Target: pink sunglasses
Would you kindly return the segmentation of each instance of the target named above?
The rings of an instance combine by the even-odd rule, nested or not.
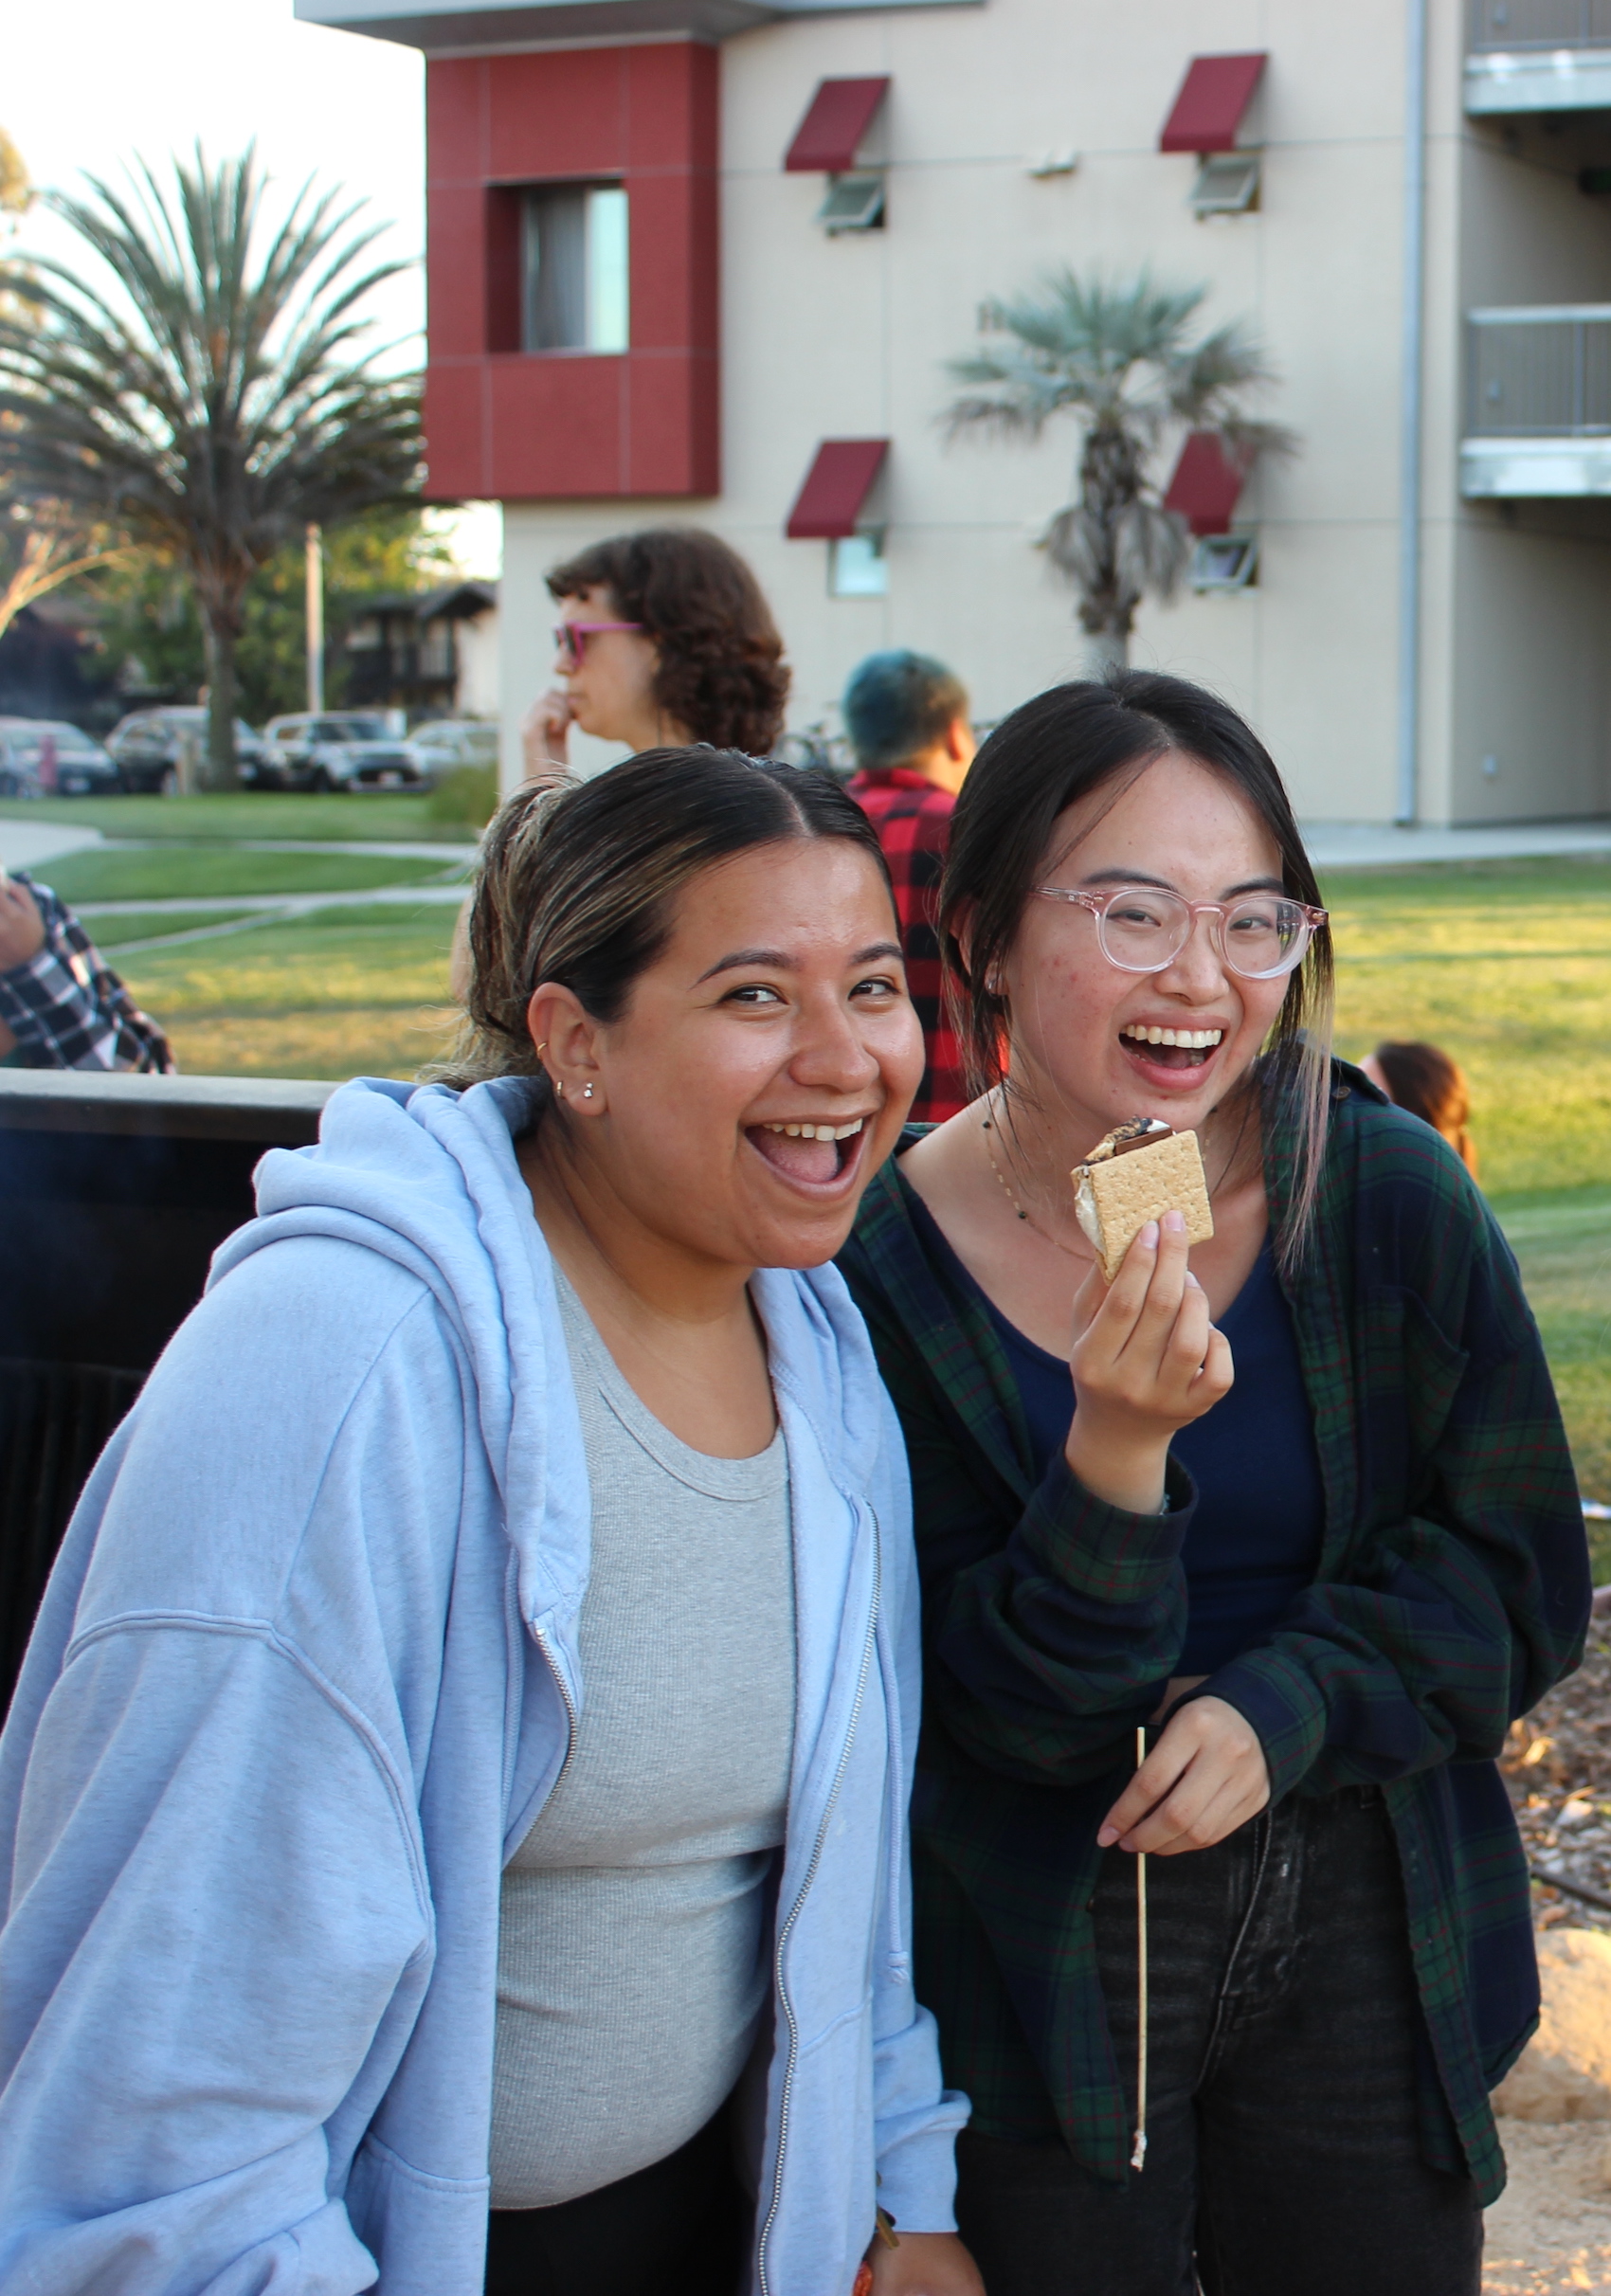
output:
[[[587,639],[592,635],[606,632],[640,632],[645,626],[638,622],[617,621],[584,622],[578,621],[562,621],[554,626],[553,638],[561,671],[568,672],[580,668],[584,658]]]

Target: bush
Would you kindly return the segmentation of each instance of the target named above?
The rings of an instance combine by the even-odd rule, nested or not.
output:
[[[498,804],[498,768],[490,764],[461,766],[443,775],[434,785],[428,799],[429,819],[440,823],[463,823],[480,831],[490,820]]]

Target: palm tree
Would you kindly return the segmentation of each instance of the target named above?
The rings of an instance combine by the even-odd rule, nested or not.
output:
[[[1077,620],[1091,638],[1094,668],[1126,660],[1136,608],[1144,594],[1171,595],[1190,556],[1187,522],[1164,508],[1149,464],[1166,434],[1179,426],[1216,433],[1227,455],[1248,466],[1259,452],[1292,452],[1294,433],[1243,414],[1244,400],[1276,380],[1262,351],[1238,321],[1191,341],[1190,323],[1207,290],[1159,288],[1145,273],[1130,282],[1080,280],[1066,268],[1044,277],[1040,294],[982,305],[979,331],[996,341],[972,355],[949,362],[949,371],[968,388],[952,401],[942,418],[950,437],[979,428],[1010,439],[1036,440],[1053,415],[1071,409],[1083,425],[1077,499],[1057,513],[1039,540],[1078,591]]]
[[[235,656],[246,587],[257,569],[311,521],[326,524],[416,492],[421,450],[416,377],[379,372],[380,352],[357,353],[365,298],[404,264],[367,262],[380,226],[350,230],[360,206],[305,185],[260,250],[263,189],[252,150],[212,171],[198,148],[193,167],[176,162],[171,197],[142,161],[126,194],[90,178],[91,199],[44,195],[106,273],[106,284],[88,284],[60,260],[0,266],[0,478],[18,499],[59,506],[189,565],[206,626],[209,695],[208,783],[225,787],[234,781]]]
[[[21,611],[65,583],[113,564],[131,553],[104,530],[88,526],[61,505],[38,502],[6,505],[0,500],[0,638]]]

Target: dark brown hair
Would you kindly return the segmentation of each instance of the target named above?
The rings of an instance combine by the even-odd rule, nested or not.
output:
[[[606,1023],[621,1017],[637,979],[657,960],[672,931],[677,898],[703,871],[748,849],[803,839],[843,838],[865,851],[889,887],[889,871],[871,822],[830,774],[698,745],[643,751],[588,781],[525,786],[506,801],[485,834],[468,924],[471,974],[464,1028],[454,1057],[430,1073],[459,1089],[494,1076],[543,1076],[526,1021],[531,995],[544,980],[567,985],[592,1017]]]
[[[1476,1156],[1467,1128],[1471,1112],[1469,1087],[1459,1065],[1440,1048],[1422,1040],[1387,1040],[1376,1045],[1373,1057],[1386,1081],[1388,1094],[1395,1105],[1421,1118],[1449,1141],[1475,1176]]]
[[[1279,850],[1286,892],[1319,907],[1319,890],[1277,768],[1266,749],[1237,713],[1207,690],[1161,674],[1115,669],[1101,682],[1070,682],[1036,696],[1004,720],[979,749],[957,800],[941,895],[940,931],[950,1005],[971,1087],[977,1093],[1002,1083],[1007,1069],[1009,1017],[1004,997],[990,986],[1013,945],[1061,812],[1109,784],[1127,784],[1168,752],[1187,755],[1238,788],[1267,825]],[[1299,1257],[1319,1179],[1330,1097],[1332,956],[1328,927],[1313,934],[1302,964],[1292,976],[1269,1044],[1268,1080],[1280,1094],[1299,1133],[1294,1208],[1279,1242],[1284,1266]]]
[[[702,530],[667,528],[607,538],[552,569],[545,579],[556,602],[599,586],[607,589],[621,619],[640,623],[661,647],[653,696],[661,711],[699,741],[756,755],[769,751],[779,736],[790,680],[782,642],[761,588],[748,564],[721,539]]]

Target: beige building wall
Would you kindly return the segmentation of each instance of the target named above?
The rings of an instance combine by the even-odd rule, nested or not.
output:
[[[1204,324],[1244,318],[1263,339],[1283,379],[1267,408],[1300,434],[1300,453],[1256,474],[1238,514],[1260,531],[1260,577],[1248,592],[1142,606],[1132,659],[1210,683],[1241,708],[1268,740],[1308,819],[1387,822],[1396,808],[1401,606],[1399,521],[1406,0],[1361,0],[1345,11],[1299,0],[1158,0],[1119,11],[1100,0],[991,0],[984,7],[793,19],[723,44],[723,495],[714,501],[508,506],[501,639],[506,771],[518,773],[517,721],[552,675],[544,568],[599,534],[670,517],[709,523],[750,557],[774,606],[794,670],[791,728],[833,721],[846,676],[868,650],[910,643],[951,662],[987,720],[1087,662],[1072,598],[1034,542],[1073,489],[1079,429],[1065,418],[1032,447],[943,437],[947,359],[971,348],[980,301],[1029,289],[1049,265],[1204,285]],[[1611,299],[1611,209],[1575,188],[1590,127],[1468,122],[1461,112],[1462,0],[1429,0],[1419,812],[1428,822],[1579,813],[1611,805],[1611,699],[1601,665],[1611,602],[1611,510],[1463,504],[1457,492],[1467,310],[1473,303]],[[1195,161],[1157,153],[1157,136],[1191,55],[1264,48],[1272,59],[1243,136],[1265,152],[1259,210],[1200,223],[1186,205]],[[890,73],[877,153],[889,166],[888,228],[829,240],[812,222],[824,179],[784,174],[780,160],[820,78]],[[827,544],[786,541],[784,520],[820,439],[861,434],[892,438],[879,513],[888,521],[888,596],[830,598]],[[1076,172],[1037,180],[1034,157],[1072,147]],[[585,767],[617,753],[578,741]]]
[[[1426,746],[1428,811],[1462,822],[1600,814],[1611,802],[1611,504],[1461,501],[1457,491],[1455,447],[1464,417],[1464,313],[1486,306],[1611,301],[1611,208],[1578,190],[1579,167],[1606,158],[1604,134],[1593,118],[1462,121],[1455,108],[1453,227],[1444,233],[1435,317],[1445,349],[1436,389],[1429,387],[1428,520],[1447,535],[1437,561],[1449,593],[1439,646],[1427,655],[1426,690],[1442,702]]]
[[[1261,577],[1250,592],[1143,608],[1133,658],[1217,685],[1266,732],[1310,815],[1385,819],[1392,809],[1397,595],[1398,272],[1402,186],[1402,0],[1318,11],[1306,0],[1158,0],[1120,13],[1095,0],[992,0],[984,8],[793,20],[731,38],[723,45],[724,494],[705,504],[511,505],[506,515],[503,639],[507,765],[517,770],[513,727],[551,677],[542,569],[583,540],[669,515],[709,523],[749,556],[772,600],[795,671],[792,727],[830,718],[849,671],[872,648],[912,643],[953,663],[986,719],[1086,664],[1072,598],[1034,542],[1073,489],[1079,431],[1064,419],[1032,447],[969,440],[947,446],[937,419],[950,390],[944,361],[971,349],[980,300],[1029,289],[1054,264],[1204,285],[1204,323],[1244,317],[1265,340],[1284,378],[1268,409],[1303,435],[1299,457],[1258,475],[1241,506],[1261,529]],[[1192,54],[1268,48],[1273,60],[1243,136],[1266,146],[1260,211],[1204,223],[1186,205],[1196,162],[1156,151],[1158,135]],[[830,240],[811,222],[824,181],[782,172],[781,157],[820,78],[878,72],[893,76],[879,135],[889,168],[889,227]],[[887,435],[888,596],[871,601],[829,597],[826,544],[786,542],[782,527],[818,441],[835,435]],[[1076,172],[1039,180],[1027,172],[1038,154],[1073,147]]]

